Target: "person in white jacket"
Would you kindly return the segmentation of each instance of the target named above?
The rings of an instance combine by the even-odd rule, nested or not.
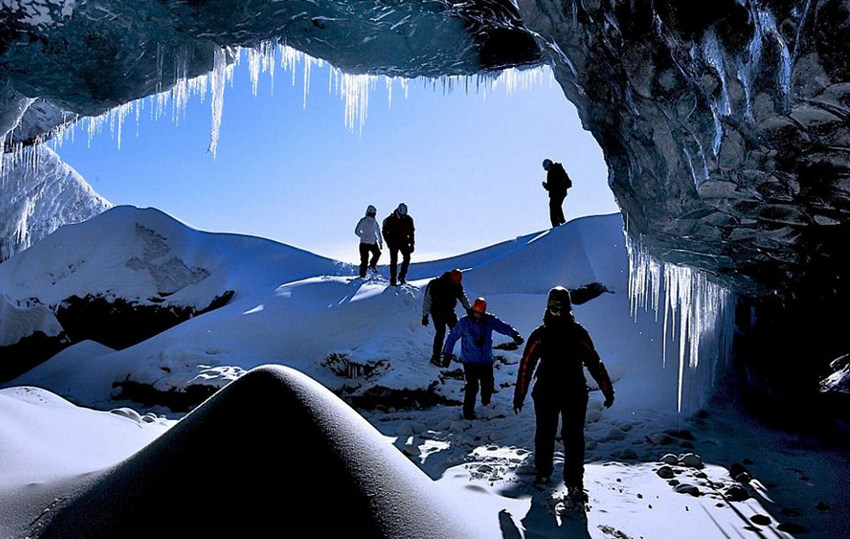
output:
[[[367,261],[370,270],[377,273],[376,265],[381,253],[383,246],[383,241],[380,227],[375,218],[377,211],[374,206],[369,205],[366,211],[366,215],[360,219],[355,228],[355,233],[360,239],[359,250],[361,263],[359,274],[362,279],[366,276]],[[371,260],[368,259],[370,254],[372,255]]]

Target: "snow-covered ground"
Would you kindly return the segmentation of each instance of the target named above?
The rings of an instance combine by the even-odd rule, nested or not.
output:
[[[32,486],[68,481],[120,462],[181,417],[161,406],[149,408],[127,401],[113,384],[130,381],[167,393],[198,386],[220,387],[254,367],[272,362],[295,367],[361,407],[360,412],[392,443],[413,460],[468,513],[485,536],[694,537],[790,536],[846,537],[848,496],[839,482],[850,467],[846,454],[794,436],[771,431],[742,416],[728,399],[705,404],[713,372],[723,367],[703,356],[698,369],[683,372],[685,414],[677,414],[678,367],[662,358],[662,328],[651,313],[632,318],[628,293],[628,265],[620,215],[577,219],[557,229],[521,237],[458,257],[411,265],[408,287],[388,287],[384,278],[358,279],[356,268],[264,239],[194,231],[156,210],[119,207],[78,225],[68,226],[0,265],[0,287],[5,297],[0,332],[20,328],[26,301],[53,307],[71,295],[98,295],[146,303],[204,306],[227,289],[236,293],[226,306],[193,318],[136,345],[117,351],[91,341],[77,343],[13,381],[0,394],[0,497],[16,501],[0,508],[0,524],[18,522],[13,515],[44,509]],[[496,350],[496,392],[492,405],[479,409],[479,420],[462,420],[459,407],[463,385],[458,368],[439,370],[428,363],[433,327],[421,327],[421,292],[429,279],[455,267],[463,269],[467,295],[487,297],[488,309],[526,335],[541,322],[546,294],[554,284],[572,288],[598,281],[611,291],[574,309],[578,320],[588,329],[612,377],[618,398],[611,409],[603,409],[597,390],[592,393],[588,412],[586,481],[591,503],[586,518],[559,518],[552,509],[564,486],[556,481],[538,491],[531,486],[534,418],[530,397],[519,416],[510,409],[520,350]],[[56,395],[97,410],[123,409],[111,414],[74,406]]]

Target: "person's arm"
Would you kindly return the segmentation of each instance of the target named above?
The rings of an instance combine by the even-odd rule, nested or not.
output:
[[[362,226],[363,226],[364,218],[361,218],[358,222],[355,228],[354,232],[358,237],[362,238],[363,233]]]
[[[415,233],[414,235],[415,230],[413,220],[411,217],[410,222],[410,251],[412,252],[414,251],[415,241]]]
[[[383,250],[383,244],[382,233],[380,228],[377,222],[377,220],[374,221],[375,233],[377,238],[378,246],[379,244],[379,249]]]
[[[518,413],[522,409],[524,400],[527,393],[530,381],[540,357],[542,344],[541,337],[542,333],[539,329],[532,332],[524,350],[517,374],[517,379],[513,401],[514,412]]]
[[[461,285],[460,290],[458,297],[465,311],[469,312],[471,308],[471,304]]]
[[[427,320],[428,316],[431,312],[432,301],[430,293],[430,282],[426,287],[424,292],[422,314],[422,319],[423,325],[427,325]]]
[[[611,406],[614,401],[614,389],[609,375],[605,366],[597,352],[588,333],[582,328],[583,335],[580,339],[580,343],[586,353],[583,361],[587,369],[598,385],[605,399],[603,404],[606,408]]]
[[[504,335],[511,337],[517,344],[521,344],[523,339],[519,332],[514,328],[494,315],[492,316],[493,322],[493,329],[497,332]]]

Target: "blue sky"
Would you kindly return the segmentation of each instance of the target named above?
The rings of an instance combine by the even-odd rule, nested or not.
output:
[[[207,150],[210,138],[210,99],[192,98],[177,126],[170,117],[152,120],[148,102],[138,124],[132,115],[125,120],[120,151],[115,136],[106,131],[89,142],[81,129],[57,150],[100,194],[115,204],[156,207],[197,228],[210,231],[235,232],[266,237],[347,262],[357,261],[357,239],[352,230],[369,203],[377,207],[379,220],[405,201],[417,227],[417,261],[466,252],[549,227],[547,197],[539,182],[546,178],[540,162],[546,157],[563,162],[575,183],[564,205],[566,219],[619,211],[607,185],[607,172],[599,146],[581,126],[574,108],[546,72],[543,82],[508,95],[503,85],[493,91],[455,89],[447,93],[440,82],[411,81],[406,99],[398,82],[393,87],[391,103],[383,81],[369,95],[368,117],[361,131],[345,127],[343,99],[328,88],[329,68],[312,68],[310,91],[304,107],[303,73],[296,70],[296,82],[278,67],[274,78],[261,74],[258,94],[254,97],[246,61],[241,62],[225,92],[221,132],[215,159]]]

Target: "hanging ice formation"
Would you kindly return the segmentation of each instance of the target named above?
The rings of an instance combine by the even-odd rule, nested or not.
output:
[[[303,67],[303,106],[306,106],[311,84],[312,69],[325,67],[325,62],[283,44],[267,41],[254,48],[220,49],[215,52],[213,69],[210,73],[193,78],[181,77],[167,90],[116,107],[99,116],[82,118],[56,130],[52,139],[55,149],[68,139],[74,140],[78,123],[85,128],[89,142],[108,125],[111,136],[115,139],[120,150],[124,123],[129,115],[134,114],[137,124],[143,111],[149,106],[151,119],[158,120],[170,114],[172,122],[177,126],[184,117],[189,100],[197,95],[203,102],[211,92],[212,121],[209,150],[215,157],[222,118],[225,87],[227,83],[233,84],[235,68],[246,57],[253,91],[256,96],[261,74],[269,73],[273,92],[276,65],[290,74],[293,87],[297,84],[299,67]],[[393,87],[397,82],[406,98],[411,79],[378,75],[351,75],[329,65],[328,91],[339,96],[344,106],[344,126],[353,133],[356,125],[361,134],[367,116],[369,94],[375,90],[380,80],[384,80],[390,106]],[[466,92],[475,91],[485,99],[488,93],[503,87],[508,96],[521,89],[528,90],[547,81],[551,84],[555,80],[549,67],[522,70],[513,68],[497,73],[488,73],[469,76],[446,76],[439,78],[420,78],[422,86],[449,93],[459,88]],[[22,148],[15,148],[9,153],[13,156],[23,156]],[[183,62],[177,59],[178,68]]]
[[[677,409],[680,413],[687,407],[701,404],[701,400],[714,384],[717,371],[725,365],[731,352],[735,297],[731,292],[709,280],[705,273],[697,269],[659,261],[650,254],[640,240],[626,231],[626,243],[629,260],[629,296],[633,316],[637,317],[639,311],[653,311],[657,322],[659,313],[663,312],[663,329],[662,360],[666,368],[668,342],[675,342],[678,336],[678,360]]]

